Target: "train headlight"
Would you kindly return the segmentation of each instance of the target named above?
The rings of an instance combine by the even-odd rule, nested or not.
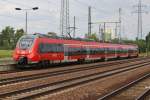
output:
[[[20,52],[21,51],[17,50],[17,54],[20,54]]]
[[[31,52],[31,50],[29,50],[29,55]]]

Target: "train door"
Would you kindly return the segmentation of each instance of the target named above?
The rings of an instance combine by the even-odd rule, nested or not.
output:
[[[68,61],[68,45],[65,45],[64,43],[64,60],[65,62]]]
[[[108,56],[108,48],[104,48],[105,50],[105,59],[107,62]]]
[[[86,58],[89,59],[90,59],[90,49],[87,45],[86,50],[87,51],[86,54],[87,55]]]
[[[113,48],[115,49],[115,57],[116,59],[118,55],[117,54],[117,48]]]

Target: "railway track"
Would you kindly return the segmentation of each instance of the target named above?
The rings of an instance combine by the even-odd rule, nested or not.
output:
[[[146,75],[139,78],[138,79],[131,82],[113,91],[98,99],[99,100],[121,100],[123,98],[126,100],[146,100],[146,97],[149,95],[150,95],[150,89],[146,89],[146,86],[150,86],[150,73],[146,74]],[[150,98],[148,99],[147,100],[149,100]]]
[[[137,62],[133,64],[123,65],[119,65],[124,67],[121,67],[110,70],[100,72],[96,72],[92,74],[82,75],[79,74],[79,72],[78,73],[80,76],[72,77],[64,80],[52,82],[50,82],[46,84],[40,84],[37,86],[35,85],[38,84],[39,83],[33,83],[34,85],[35,86],[30,87],[26,86],[26,88],[18,90],[10,91],[2,91],[0,94],[0,98],[4,99],[8,99],[12,98],[17,99],[29,99],[34,98],[48,94],[56,92],[64,89],[78,85],[84,84],[88,82],[90,82],[94,80],[100,79],[113,75],[125,72],[132,70],[134,70],[144,66],[149,66],[150,62],[149,62],[150,60],[149,59],[142,61],[137,63]],[[4,88],[6,87],[7,89],[7,85],[5,86],[4,84],[4,86],[0,86],[0,90],[2,87]],[[63,77],[63,75],[60,75],[60,77]],[[48,81],[48,78],[45,79]],[[69,78],[69,74],[67,74],[68,76]],[[83,71],[80,72],[80,73],[82,72],[83,74]],[[26,82],[25,82],[26,84],[28,83]],[[34,82],[36,81],[32,81]],[[14,84],[16,84],[15,82]],[[73,75],[73,72],[72,73]]]
[[[6,74],[19,72],[20,71],[12,70],[8,70],[6,71],[0,71],[0,74]]]
[[[15,67],[17,65],[15,64],[0,64],[0,67]]]
[[[16,69],[17,71],[16,72],[20,72],[18,70],[21,70],[21,69],[16,67],[18,65],[11,63],[13,64],[9,64],[5,63],[7,64],[0,64],[0,74],[5,74],[9,73],[7,74],[11,73],[15,73],[15,71]],[[42,67],[37,64],[29,64],[31,65],[27,65],[31,67],[24,69],[26,68],[22,68],[22,69],[22,72],[24,70],[28,71],[33,70],[37,70],[35,69],[39,70],[40,68],[40,70],[44,68]],[[54,64],[49,66],[54,67],[58,67],[56,66],[62,67],[74,65],[72,66],[76,65],[80,65],[79,64],[74,62],[72,63],[62,63],[61,65],[59,64]],[[142,59],[142,57],[138,58],[134,58],[138,60],[141,59]],[[88,64],[91,62],[86,62],[83,64]],[[129,59],[132,60],[134,59]],[[47,68],[49,67],[44,67]],[[120,61],[122,61],[121,59]],[[110,62],[112,62],[111,60]]]
[[[144,91],[140,96],[135,99],[137,100],[149,100],[150,98],[150,87]]]
[[[37,68],[31,69],[33,68],[27,69],[18,69],[14,66],[16,66],[16,64],[2,64],[1,66],[0,64],[0,68],[3,67],[11,66],[9,67],[12,67],[8,69],[7,67],[4,71],[3,68],[1,72],[0,70],[0,76],[3,76],[1,77],[0,77],[0,81],[4,79],[3,75],[4,76],[7,74],[9,76],[8,79],[12,80],[16,78],[25,77],[27,76],[22,76],[25,72],[26,74],[31,71],[34,71],[43,70],[43,68]],[[147,59],[142,57],[141,57],[139,58],[130,59],[126,60],[128,59],[123,60],[113,61],[109,61],[106,63],[107,62],[102,62],[98,63],[103,66],[102,67],[105,65],[109,65],[114,64],[118,62],[120,64],[124,62],[136,61],[142,59]],[[57,66],[62,67],[66,67],[72,65],[79,65],[76,63],[72,63],[68,64],[64,64],[60,66],[61,65],[57,65],[57,64],[50,68],[48,70],[51,69],[55,69],[53,67],[58,68]],[[88,62],[84,64],[83,63],[83,67],[85,64],[90,64]],[[12,77],[15,73],[17,76]],[[21,73],[21,76],[19,76],[19,73]],[[31,74],[30,73],[28,77],[30,77]],[[38,72],[37,74],[39,75]],[[47,70],[47,68],[45,69]],[[42,74],[42,71],[41,72]]]
[[[4,79],[0,79],[0,85],[5,85],[9,84],[14,83],[25,81],[29,81],[30,80],[42,78],[46,77],[50,77],[62,74],[72,73],[74,72],[87,70],[99,68],[102,67],[100,68],[113,65],[117,66],[116,65],[120,66],[119,65],[133,61],[137,61],[142,59],[133,59],[135,60],[131,59],[133,60],[127,60],[120,62],[116,61],[118,62],[103,63],[105,64],[99,65],[99,64],[87,66],[85,67],[77,67],[77,68],[75,67],[63,70],[50,71],[43,73],[45,72],[41,73],[42,72],[38,73],[24,76],[19,76],[6,78]],[[26,73],[25,71],[24,73]]]
[[[32,68],[20,69],[16,68],[16,64],[1,64],[0,67],[0,74],[5,74],[16,73],[26,71],[40,70],[53,68],[55,67],[56,69],[59,65],[59,67],[65,67],[72,66],[73,64],[73,66],[77,65],[81,65],[79,64],[74,62],[75,63],[64,63],[60,65],[61,64],[55,64],[50,66],[52,67],[47,67],[45,68],[41,67],[36,64],[30,66],[33,66],[33,68],[31,67]],[[118,61],[111,60],[107,62],[94,62],[100,64],[103,66],[103,64],[107,64],[106,63],[110,64],[114,64],[118,62],[118,63],[122,63],[128,61],[128,62],[132,61],[136,61],[142,59],[148,59],[144,57],[140,57],[140,58],[127,59],[123,60],[116,60]],[[86,62],[83,64],[82,65],[89,64],[93,64],[89,62]],[[9,68],[5,68],[8,67],[9,66]]]

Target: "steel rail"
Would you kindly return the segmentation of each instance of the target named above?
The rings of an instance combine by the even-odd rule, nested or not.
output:
[[[138,97],[134,100],[146,100],[146,98],[149,94],[150,96],[150,88],[149,88],[142,93],[144,94],[142,94]]]
[[[150,77],[150,73],[147,74],[139,78],[138,79],[131,82],[113,91],[99,98],[98,100],[106,100],[116,95],[120,92],[125,90],[131,87],[141,81],[145,79]],[[143,100],[145,99],[139,99],[139,100]],[[144,94],[141,96],[141,97],[142,98]],[[146,93],[147,93],[147,92],[146,91]],[[145,93],[145,95],[146,95],[146,94]],[[139,97],[139,98],[140,98],[140,97]],[[138,100],[138,99],[137,99],[137,100]]]

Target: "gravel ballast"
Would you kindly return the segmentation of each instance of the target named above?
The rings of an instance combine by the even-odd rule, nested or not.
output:
[[[101,96],[120,87],[146,74],[150,73],[150,66],[146,66],[141,68],[135,69],[129,72],[125,72],[117,75],[110,76],[110,77],[98,80],[85,84],[78,86],[67,89],[53,94],[50,94],[40,98],[36,98],[39,100],[43,99],[46,100],[95,100]]]

